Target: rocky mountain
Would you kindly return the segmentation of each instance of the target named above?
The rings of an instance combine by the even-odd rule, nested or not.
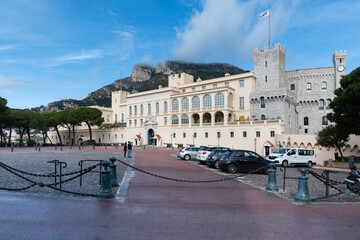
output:
[[[114,81],[113,83],[105,86],[91,93],[85,98],[81,100],[67,99],[50,103],[46,106],[42,106],[31,109],[32,111],[44,113],[76,108],[86,106],[97,105],[107,107],[111,107],[111,91],[122,90],[132,92],[140,92],[155,89],[160,85],[167,88],[168,82],[168,75],[185,72],[194,76],[194,79],[200,78],[204,80],[220,77],[223,77],[225,73],[234,74],[238,74],[246,72],[245,70],[229,64],[219,63],[210,63],[206,64],[196,63],[191,63],[179,61],[166,61],[158,64],[155,68],[151,66],[143,64],[135,65],[132,70],[132,76]]]

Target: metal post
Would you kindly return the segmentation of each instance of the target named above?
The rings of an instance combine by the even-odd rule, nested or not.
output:
[[[95,150],[95,144],[93,144],[93,150]]]
[[[117,173],[115,161],[118,160],[114,157],[113,157],[109,159],[111,163],[110,162],[111,178],[111,186],[114,187],[118,187],[120,186],[117,180]]]
[[[63,146],[61,144],[61,152],[63,150]]]
[[[81,146],[79,144],[78,146],[79,152],[81,150]]]
[[[107,148],[107,144],[105,144],[105,151]]]
[[[111,171],[108,169],[110,164],[108,161],[104,161],[103,160],[102,165],[104,168],[101,172],[101,184],[100,189],[98,194],[98,198],[105,199],[109,199],[114,198],[114,195],[112,191],[111,182],[111,175],[110,177]]]
[[[57,150],[57,144],[55,144],[55,150]]]
[[[11,144],[11,152],[15,151],[14,150],[14,146],[12,142]]]
[[[41,146],[39,145],[38,150],[40,153],[41,150]]]
[[[276,168],[274,163],[270,163],[269,165],[270,169],[268,169],[268,184],[266,188],[266,190],[273,191],[277,191],[279,190],[276,179]]]
[[[306,175],[308,171],[308,170],[304,168],[300,168],[299,171],[301,172],[302,176],[299,176],[298,179],[298,189],[297,193],[295,197],[295,201],[304,202],[306,203],[311,201],[308,188],[308,178]]]

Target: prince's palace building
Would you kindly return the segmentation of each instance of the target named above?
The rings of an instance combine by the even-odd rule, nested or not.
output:
[[[280,146],[307,147],[322,150],[316,143],[315,134],[323,127],[329,124],[326,115],[330,112],[329,103],[334,97],[333,91],[340,86],[341,76],[345,74],[347,53],[342,51],[333,53],[333,66],[285,71],[285,50],[280,44],[276,44],[272,49],[266,46],[263,50],[254,49],[254,71],[235,75],[225,74],[224,77],[203,81],[185,73],[168,76],[168,87],[158,86],[158,89],[133,94],[123,91],[112,92],[112,108],[95,107],[102,111],[106,123],[123,123],[118,127],[107,129],[94,129],[93,138],[97,143],[122,143],[126,141],[133,141],[134,145],[175,146],[204,145],[225,146],[236,149],[247,149],[255,151],[262,155],[267,155]],[[77,143],[87,140],[89,135],[86,127],[79,127],[76,132]],[[358,151],[358,145],[349,146],[349,151]],[[62,137],[67,141],[67,131],[62,131]],[[52,134],[52,139],[57,138],[56,134]]]

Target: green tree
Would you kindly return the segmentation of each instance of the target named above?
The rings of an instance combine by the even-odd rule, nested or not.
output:
[[[87,125],[89,130],[90,140],[92,143],[92,135],[91,126],[95,126],[93,125],[100,126],[104,121],[104,119],[102,117],[102,113],[99,109],[93,108],[86,107],[82,108],[78,108],[76,114],[77,114],[79,119]]]
[[[328,113],[327,117],[330,121],[334,122],[342,129],[348,134],[353,134],[360,135],[360,120],[359,122],[360,114],[360,67],[356,68],[358,69],[353,70],[350,74],[343,76],[340,82],[341,87],[335,90],[334,93],[336,96],[330,104],[331,109],[332,107],[333,113]]]
[[[49,120],[46,116],[45,114],[36,113],[38,114],[34,115],[35,119],[33,120],[34,122],[33,128],[37,129],[38,130],[42,133],[43,137],[43,144],[45,145],[46,138],[48,138],[50,142],[51,143],[52,143],[51,139],[48,137],[47,133],[49,129],[50,125],[50,121]]]
[[[337,148],[340,154],[343,161],[344,161],[343,155],[341,149],[341,148],[345,146],[349,139],[349,134],[348,134],[342,129],[337,125],[329,125],[317,133],[316,139],[318,144],[324,147],[332,147]]]
[[[47,120],[49,127],[51,127],[55,129],[57,133],[59,141],[60,141],[60,145],[64,145],[62,143],[61,135],[60,137],[59,129],[58,128],[60,124],[61,126],[61,112],[51,112],[49,113],[45,113],[44,116]],[[52,141],[49,138],[50,142]]]
[[[5,105],[7,105],[7,100],[4,98],[0,97],[0,143],[3,143],[5,140],[5,135],[3,131],[6,125],[7,116],[9,113],[9,108]]]
[[[75,127],[81,125],[82,121],[82,120],[79,114],[78,115],[79,109],[70,109],[72,110],[68,110],[68,122],[71,126],[73,134],[73,144],[75,144]]]

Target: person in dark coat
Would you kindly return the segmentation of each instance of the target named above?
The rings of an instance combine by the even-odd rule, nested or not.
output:
[[[129,140],[128,143],[128,147],[127,145],[128,149],[128,158],[131,158],[132,146],[132,144]]]
[[[124,152],[124,157],[126,157],[127,149],[127,142],[125,142],[123,150]]]

